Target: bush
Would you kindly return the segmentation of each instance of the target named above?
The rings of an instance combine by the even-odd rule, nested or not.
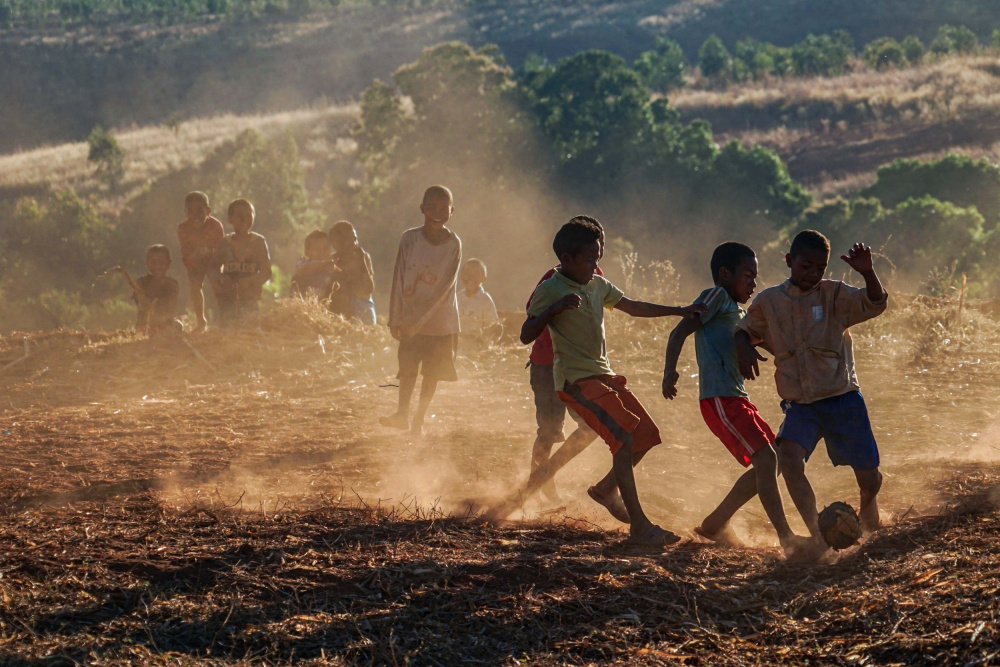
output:
[[[918,37],[911,35],[904,38],[901,44],[905,56],[908,62],[912,64],[917,64],[922,61],[926,51],[924,44]]]
[[[931,42],[930,50],[937,55],[946,55],[952,53],[970,54],[978,50],[979,44],[976,35],[965,26],[959,26],[941,25],[938,30],[935,39]]]
[[[985,218],[991,230],[1000,220],[1000,168],[985,158],[978,160],[965,156],[948,155],[939,160],[927,162],[911,159],[900,159],[878,170],[876,183],[863,191],[861,196],[878,198],[887,208],[894,208],[907,199],[917,199],[927,196],[962,207],[973,207]]]
[[[864,51],[864,58],[870,67],[877,70],[901,67],[907,63],[907,57],[904,48],[894,39],[890,37],[882,37],[868,44]]]
[[[711,35],[701,46],[698,53],[699,59],[699,67],[703,76],[710,78],[725,78],[729,73],[731,62],[731,55],[721,40],[716,35]]]
[[[733,54],[733,61],[734,79],[743,80],[747,78],[758,80],[766,76],[785,76],[792,71],[791,49],[778,47],[772,44],[751,39],[747,39],[736,42]]]
[[[685,78],[688,68],[688,62],[680,45],[675,41],[668,38],[662,38],[657,41],[655,50],[643,52],[633,64],[633,68],[639,75],[644,84],[651,90],[658,92],[665,93],[685,85]]]
[[[854,54],[854,48],[853,39],[845,31],[838,31],[831,35],[808,35],[806,39],[791,47],[791,56],[794,73],[798,76],[812,76],[816,75],[833,76],[844,73],[848,68],[850,59]]]
[[[96,173],[99,179],[113,190],[117,189],[124,174],[123,162],[125,154],[115,136],[109,131],[104,130],[101,126],[95,126],[92,130],[87,139],[89,147],[88,160],[96,165]]]

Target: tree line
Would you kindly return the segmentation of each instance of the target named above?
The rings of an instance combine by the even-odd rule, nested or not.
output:
[[[933,40],[927,45],[912,34],[899,41],[891,37],[881,37],[865,45],[859,52],[851,35],[843,30],[823,35],[810,35],[792,46],[784,47],[750,38],[737,41],[730,50],[716,35],[709,36],[699,47],[697,65],[701,77],[712,84],[790,77],[835,76],[850,72],[857,62],[877,71],[917,65],[929,58],[936,58],[956,54],[975,54],[987,48],[994,52],[1000,51],[1000,29],[994,30],[988,44],[981,44],[975,33],[965,26],[941,25]],[[657,40],[654,49],[642,53],[632,64],[650,90],[663,93],[688,85],[691,81],[693,66],[678,43],[667,37]]]
[[[974,296],[991,296],[1000,275],[990,259],[1000,243],[1000,169],[986,160],[955,156],[927,162],[903,159],[879,169],[876,183],[853,199],[817,204],[773,150],[733,142],[718,146],[706,121],[684,122],[665,98],[652,95],[638,69],[608,51],[585,51],[555,63],[533,59],[514,71],[496,47],[477,48],[448,42],[425,50],[416,61],[399,68],[389,83],[376,81],[362,94],[360,116],[352,136],[356,148],[344,164],[331,159],[303,161],[298,146],[321,128],[267,138],[248,130],[217,148],[200,165],[172,173],[145,187],[120,211],[110,211],[97,195],[85,199],[70,190],[0,204],[0,316],[7,327],[108,326],[129,321],[120,287],[94,277],[113,264],[140,265],[146,245],[173,240],[184,193],[196,189],[209,192],[217,211],[238,195],[249,197],[258,209],[258,230],[268,238],[279,266],[291,266],[308,231],[344,217],[353,220],[380,273],[391,267],[399,231],[415,224],[419,193],[431,183],[447,183],[456,193],[456,223],[468,252],[485,260],[498,280],[490,289],[503,303],[518,304],[524,286],[512,278],[523,268],[551,264],[550,235],[570,215],[584,211],[612,224],[611,236],[630,242],[648,259],[668,256],[688,279],[703,268],[696,251],[727,239],[740,239],[762,250],[779,248],[794,230],[808,225],[826,233],[839,248],[860,237],[883,251],[881,260],[920,280],[937,270],[969,274]],[[120,156],[107,132],[95,131],[90,138],[94,160],[111,188]],[[280,272],[271,291],[282,293]]]

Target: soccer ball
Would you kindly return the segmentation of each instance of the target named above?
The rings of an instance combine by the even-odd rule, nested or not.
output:
[[[849,504],[838,501],[829,505],[820,512],[818,517],[819,529],[826,543],[833,549],[839,551],[854,545],[861,536],[861,523],[857,513]]]

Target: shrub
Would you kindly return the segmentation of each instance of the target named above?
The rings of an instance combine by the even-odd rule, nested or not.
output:
[[[908,63],[916,64],[922,61],[926,51],[924,44],[917,36],[909,35],[902,40],[901,45]]]
[[[721,40],[716,35],[711,35],[701,46],[698,53],[699,59],[699,67],[703,76],[710,78],[723,78],[728,75],[731,63],[731,55]]]
[[[847,70],[850,59],[854,54],[853,39],[845,31],[838,31],[831,35],[809,35],[802,41],[791,48],[791,56],[794,73],[798,76],[811,76],[816,75],[833,76],[841,74]]]
[[[902,46],[894,39],[890,37],[882,37],[868,44],[864,51],[864,58],[870,67],[877,70],[902,67],[907,61],[906,52]]]
[[[965,156],[948,155],[939,160],[927,162],[913,159],[900,159],[878,170],[876,183],[863,191],[861,196],[878,198],[884,206],[892,209],[908,199],[928,196],[963,207],[974,206],[989,224],[990,228],[1000,222],[1000,168],[985,158],[978,160]]]
[[[98,178],[113,190],[117,188],[124,174],[123,162],[125,154],[115,136],[109,131],[104,130],[101,126],[95,126],[88,136],[87,140],[89,147],[88,160],[96,165],[96,171]]]
[[[643,52],[636,60],[633,65],[633,69],[637,72],[645,85],[651,90],[664,93],[685,86],[685,77],[688,67],[688,62],[680,45],[675,41],[668,38],[661,38],[657,42],[654,50]]]

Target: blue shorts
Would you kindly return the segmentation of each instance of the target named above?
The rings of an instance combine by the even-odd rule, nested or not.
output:
[[[852,392],[806,404],[782,401],[781,406],[785,417],[777,435],[778,439],[786,439],[801,445],[807,452],[807,461],[821,438],[825,440],[828,455],[834,466],[847,465],[858,471],[874,469],[879,466],[879,455],[864,399],[859,391]]]

